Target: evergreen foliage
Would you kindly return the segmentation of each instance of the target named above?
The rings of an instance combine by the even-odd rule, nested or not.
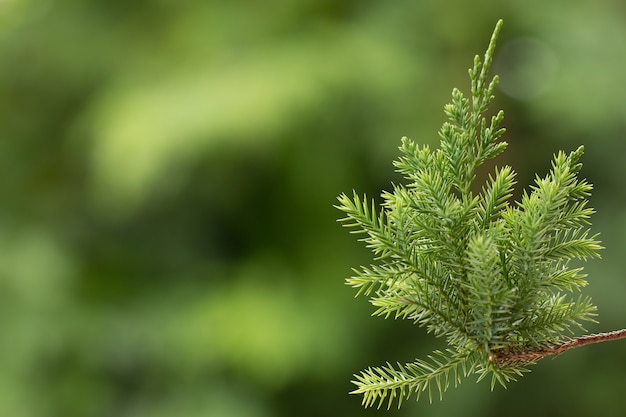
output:
[[[445,339],[448,347],[411,363],[368,368],[356,377],[354,393],[363,395],[364,406],[400,403],[412,395],[441,396],[450,384],[457,385],[463,377],[477,373],[478,381],[490,375],[492,390],[496,383],[503,385],[521,375],[534,360],[506,360],[507,355],[542,351],[563,342],[586,321],[593,321],[595,307],[589,298],[575,294],[587,283],[582,268],[570,267],[570,260],[598,257],[599,242],[589,231],[589,218],[595,211],[586,204],[593,186],[577,176],[581,168],[582,146],[569,154],[560,152],[554,157],[550,171],[544,178],[538,177],[517,203],[510,202],[516,180],[514,171],[508,166],[496,169],[478,194],[473,187],[479,165],[503,152],[508,144],[500,139],[504,132],[502,110],[489,119],[485,115],[493,98],[499,77],[487,78],[502,21],[498,21],[483,61],[477,55],[470,70],[471,96],[467,99],[457,88],[452,91],[452,102],[444,107],[448,119],[439,132],[441,139],[439,150],[419,145],[405,137],[400,147],[402,155],[393,165],[407,180],[407,185],[395,185],[392,192],[383,192],[381,209],[366,197],[341,195],[337,206],[346,216],[340,220],[358,234],[375,255],[375,263],[354,270],[355,275],[346,281],[361,295],[369,296],[376,309],[374,315],[412,320],[436,337]]]

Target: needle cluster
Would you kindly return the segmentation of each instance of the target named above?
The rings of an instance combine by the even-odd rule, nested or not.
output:
[[[355,269],[347,284],[369,297],[377,315],[411,320],[445,342],[447,347],[415,361],[368,368],[355,376],[356,394],[362,394],[364,406],[398,403],[411,396],[442,394],[452,384],[457,385],[462,377],[477,374],[479,380],[490,375],[492,388],[497,383],[504,385],[522,374],[536,359],[531,352],[542,352],[566,340],[585,321],[592,321],[595,309],[589,298],[577,294],[586,283],[583,268],[570,266],[570,261],[597,257],[601,246],[589,230],[589,218],[594,212],[587,201],[593,186],[578,177],[583,146],[568,154],[561,152],[554,156],[549,174],[536,180],[517,202],[511,201],[515,183],[515,172],[508,166],[497,168],[482,187],[476,187],[476,170],[480,165],[504,151],[507,145],[501,138],[505,131],[501,126],[504,116],[502,110],[489,118],[484,115],[493,99],[499,77],[487,78],[501,21],[496,26],[483,61],[477,55],[469,72],[472,94],[468,99],[457,88],[452,91],[452,101],[444,109],[448,119],[439,132],[441,140],[438,150],[402,138],[401,155],[394,165],[406,180],[406,185],[395,185],[391,192],[383,192],[380,208],[366,196],[342,194],[336,207],[344,213],[343,224],[362,236],[362,240],[374,253],[374,264]]]

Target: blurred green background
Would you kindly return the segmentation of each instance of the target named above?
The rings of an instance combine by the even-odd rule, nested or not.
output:
[[[16,417],[159,417],[416,416],[622,416],[626,373],[626,344],[617,341],[568,352],[554,361],[544,360],[519,382],[490,393],[489,383],[469,379],[435,403],[407,401],[401,410],[362,410],[359,397],[348,395],[352,374],[368,366],[422,357],[442,344],[411,323],[370,317],[373,308],[343,283],[353,267],[371,262],[369,252],[335,222],[341,214],[332,207],[338,194],[354,189],[375,196],[399,179],[391,165],[403,135],[435,146],[452,87],[468,90],[467,71],[475,54],[483,53],[497,18],[505,19],[494,64],[503,81],[494,107],[505,109],[509,149],[496,163],[514,165],[521,186],[547,171],[552,153],[586,145],[583,174],[596,186],[591,205],[599,210],[593,222],[604,243],[603,260],[589,263],[589,291],[598,307],[600,324],[589,326],[589,331],[612,330],[626,325],[626,192],[623,181],[626,176],[626,3],[619,1],[454,1],[286,0],[246,1],[0,0],[0,415]]]

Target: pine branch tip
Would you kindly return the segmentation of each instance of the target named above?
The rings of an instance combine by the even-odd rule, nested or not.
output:
[[[355,276],[345,281],[361,294],[369,296],[376,316],[411,320],[434,336],[445,339],[450,347],[409,363],[369,368],[355,377],[357,388],[350,394],[362,394],[364,407],[400,404],[412,395],[419,400],[426,392],[431,403],[436,395],[441,399],[452,381],[458,386],[463,376],[478,375],[478,383],[490,375],[492,391],[497,384],[505,387],[528,371],[524,366],[533,364],[545,356],[557,356],[571,347],[592,343],[590,338],[574,339],[565,337],[577,329],[585,330],[581,323],[595,321],[595,308],[589,297],[572,296],[587,284],[582,267],[571,267],[569,261],[597,258],[602,247],[596,235],[591,236],[589,218],[595,211],[587,205],[592,186],[577,176],[582,166],[578,161],[584,152],[583,145],[568,154],[561,151],[553,157],[550,172],[544,177],[536,176],[535,184],[524,190],[519,201],[511,201],[517,183],[515,170],[507,165],[495,169],[484,183],[476,186],[478,167],[503,152],[509,144],[501,138],[507,130],[501,126],[505,113],[501,110],[490,117],[486,116],[500,78],[496,75],[486,83],[496,44],[503,22],[500,18],[496,24],[482,62],[479,54],[474,57],[474,66],[469,69],[471,93],[466,98],[458,88],[453,88],[451,102],[443,107],[447,120],[439,130],[440,144],[437,149],[417,144],[404,135],[401,140],[401,155],[393,164],[408,184],[392,183],[392,190],[381,193],[382,202],[378,205],[366,196],[340,196],[338,208],[346,214],[342,225],[357,228],[350,233],[362,233],[361,241],[374,252],[372,265],[354,271]]]

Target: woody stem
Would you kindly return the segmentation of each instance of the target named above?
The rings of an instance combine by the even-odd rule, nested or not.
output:
[[[504,365],[514,363],[534,363],[547,356],[554,355],[558,355],[568,350],[586,345],[614,340],[626,339],[626,329],[615,331],[588,335],[575,338],[559,344],[535,351],[517,352],[494,352],[491,358],[499,365]]]

